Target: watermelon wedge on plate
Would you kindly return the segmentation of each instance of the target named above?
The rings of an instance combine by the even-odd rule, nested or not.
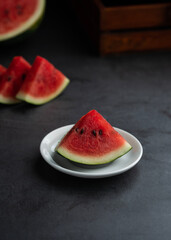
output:
[[[20,102],[15,96],[23,82],[27,73],[31,67],[31,66],[24,58],[20,56],[15,56],[17,57],[14,57],[8,68],[2,75],[0,83],[0,103],[10,104],[14,104]]]
[[[50,101],[51,100],[58,96],[66,87],[69,83],[70,82],[68,78],[51,64],[50,62],[43,58],[39,56],[37,56],[32,66],[32,67],[28,73],[19,91],[16,96],[17,99],[21,100],[37,105],[43,104]]]
[[[20,37],[21,39],[21,36],[27,35],[31,32],[32,32],[38,27],[43,15],[44,15],[45,5],[45,0],[1,0],[0,3],[0,42],[2,42]]]
[[[125,154],[132,149],[132,146],[112,127],[107,120],[106,120],[95,110],[91,110],[78,121],[66,135],[57,146],[56,149],[57,152],[64,157],[70,160],[78,163],[90,165],[105,164],[115,160]]]

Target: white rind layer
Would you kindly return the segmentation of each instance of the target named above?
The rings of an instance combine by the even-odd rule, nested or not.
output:
[[[20,100],[14,98],[6,97],[4,97],[1,93],[0,95],[0,103],[7,104],[15,104],[21,102]]]
[[[10,31],[5,34],[0,34],[0,41],[6,40],[16,36],[20,34],[25,32],[27,30],[31,28],[41,17],[44,11],[45,7],[45,0],[38,0],[37,8],[36,9],[33,15],[33,16],[29,17],[31,18],[29,19],[20,26],[17,28]]]
[[[48,102],[56,97],[66,88],[70,81],[68,78],[65,78],[59,89],[52,94],[47,97],[40,98],[36,97],[34,97],[28,94],[21,91],[20,90],[16,96],[17,99],[28,102],[29,103],[37,105],[40,105],[44,103]]]
[[[132,149],[132,147],[129,143],[125,141],[125,144],[118,149],[110,152],[111,153],[106,154],[102,156],[96,156],[98,157],[90,156],[83,156],[75,154],[67,149],[61,146],[57,147],[56,150],[59,154],[70,160],[75,162],[84,164],[91,165],[105,164],[115,160],[116,159],[120,157],[125,154]]]

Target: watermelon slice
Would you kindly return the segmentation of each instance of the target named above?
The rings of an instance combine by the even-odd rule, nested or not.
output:
[[[16,94],[18,91],[28,71],[31,67],[29,63],[22,57],[21,56],[17,56],[13,58],[13,59],[5,73],[3,74],[0,83],[0,103],[11,104],[13,104],[19,102],[19,100],[15,98]]]
[[[92,110],[82,117],[71,129],[57,146],[56,149],[57,152],[66,158],[72,161],[84,164],[92,165],[103,164],[110,162],[120,157],[130,151],[132,147],[99,113],[95,110]]]
[[[45,6],[45,0],[1,0],[0,3],[0,42],[5,41],[20,35],[27,34],[31,32],[37,28],[42,18],[44,12]]]
[[[59,95],[65,88],[69,83],[69,79],[66,77],[49,62],[45,59],[39,56],[37,56],[33,64],[31,69],[28,74],[19,91],[15,98],[37,105],[45,103],[53,99]]]

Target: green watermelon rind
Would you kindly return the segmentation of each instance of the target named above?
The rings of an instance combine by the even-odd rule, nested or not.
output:
[[[20,90],[16,96],[17,99],[20,100],[27,102],[31,104],[38,105],[44,104],[52,100],[61,94],[70,82],[70,81],[66,76],[63,82],[60,87],[60,88],[56,89],[58,90],[56,91],[52,94],[47,97],[35,97],[28,94],[30,93],[26,93],[21,91]]]
[[[18,99],[13,98],[9,97],[6,97],[1,94],[0,95],[0,103],[4,104],[8,104],[6,105],[11,104],[16,104],[22,102]]]
[[[95,157],[89,156],[83,156],[79,154],[73,153],[72,153],[65,148],[61,147],[58,148],[58,145],[55,150],[59,155],[60,155],[66,158],[71,161],[81,164],[88,165],[99,165],[106,164],[112,162],[121,157],[127,153],[132,149],[132,146],[127,142],[125,142],[125,145],[119,148],[120,154],[116,154],[116,153],[118,150],[119,149],[112,151],[108,154],[106,154],[101,157],[96,157],[96,159],[95,161]],[[113,157],[108,158],[107,155],[108,157],[111,152]],[[115,157],[114,155],[115,152]]]
[[[36,12],[35,13],[31,18],[31,20],[26,21],[26,23],[22,26],[11,32],[6,34],[0,34],[0,43],[1,45],[6,44],[4,45],[20,41],[21,40],[33,33],[39,26],[44,16],[46,4],[46,0],[39,0],[39,5]]]

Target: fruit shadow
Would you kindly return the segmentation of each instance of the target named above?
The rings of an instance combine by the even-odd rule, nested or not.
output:
[[[11,110],[12,111],[16,112],[21,113],[29,112],[29,110],[40,109],[44,107],[48,107],[49,108],[51,104],[51,108],[52,107],[54,103],[56,108],[57,104],[60,104],[61,107],[61,102],[57,101],[59,99],[62,97],[64,93],[62,92],[58,97],[58,99],[56,98],[55,98],[50,101],[43,104],[38,105],[29,103],[22,101],[16,104],[1,104],[0,102],[0,109],[2,109],[2,110],[7,108]]]
[[[117,194],[121,194],[131,188],[135,184],[136,184],[138,178],[140,174],[138,165],[126,172],[119,175],[117,175],[110,177],[93,179],[83,178],[76,177],[65,174],[56,170],[46,163],[41,156],[40,156],[35,164],[35,168],[36,174],[40,177],[42,181],[46,182],[46,184],[51,185],[52,185],[56,188],[60,189],[62,192],[65,191],[69,193],[71,190],[74,191],[79,194],[79,193],[86,192],[87,195],[91,194],[94,192],[100,192],[113,191]]]
[[[8,109],[6,108],[10,109],[10,111],[17,113],[25,113],[35,109],[39,107],[39,108],[43,105],[38,106],[40,105],[35,105],[24,102],[19,103],[10,105],[6,104],[0,104],[0,109]]]

